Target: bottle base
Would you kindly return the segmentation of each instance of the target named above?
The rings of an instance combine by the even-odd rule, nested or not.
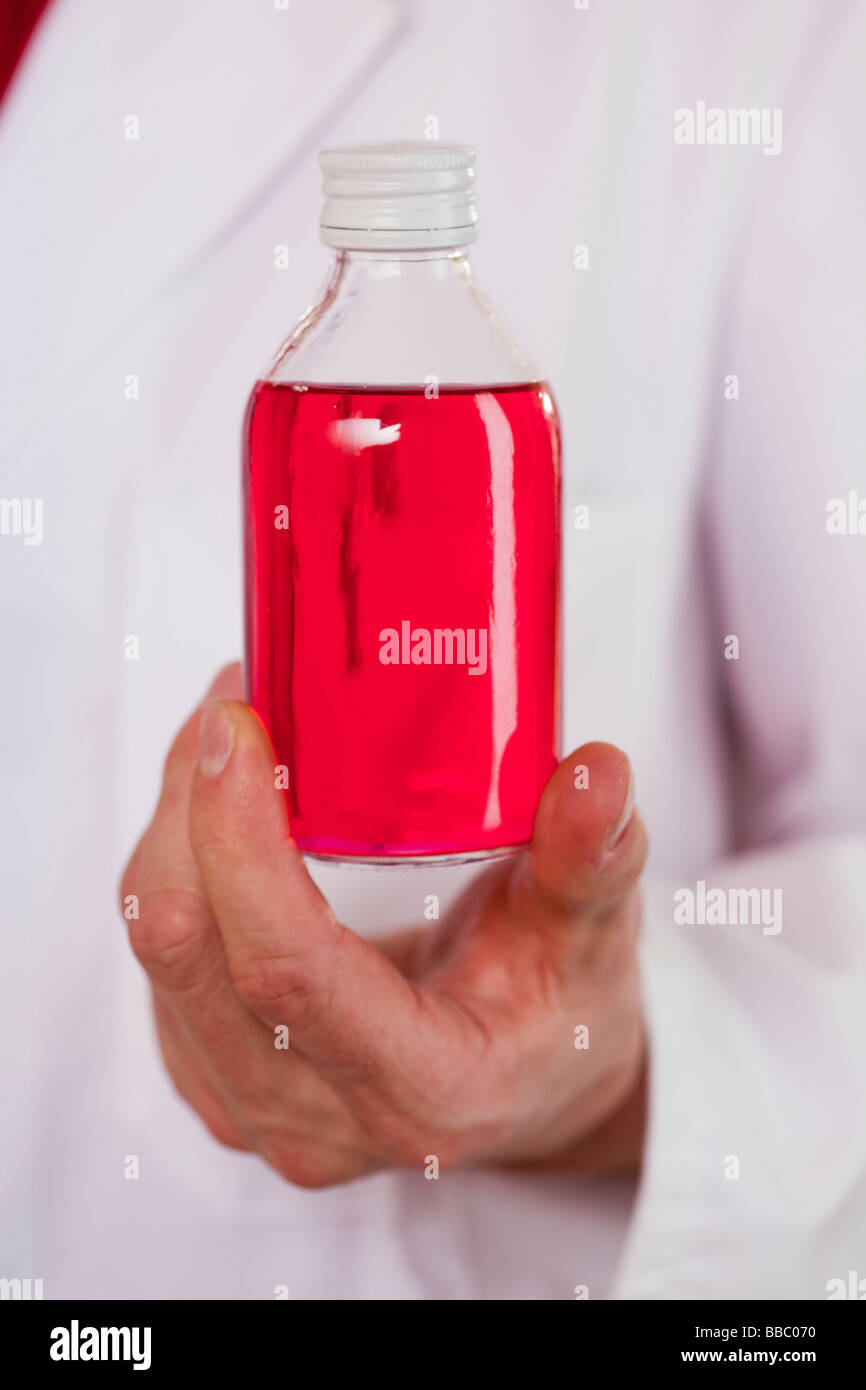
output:
[[[305,859],[328,865],[349,868],[434,868],[485,863],[513,857],[528,849],[529,841],[518,844],[484,850],[422,855],[378,856],[356,856],[343,853],[330,853],[302,850]]]

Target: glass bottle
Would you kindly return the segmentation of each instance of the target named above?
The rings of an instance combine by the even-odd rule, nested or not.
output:
[[[529,842],[537,801],[558,757],[560,452],[558,423],[550,391],[513,345],[474,283],[465,247],[475,238],[474,151],[467,146],[389,145],[327,151],[320,155],[326,200],[320,236],[336,253],[325,289],[252,390],[245,425],[246,695],[270,732],[288,803],[291,831],[302,852],[330,860],[373,863],[458,862],[515,852]]]

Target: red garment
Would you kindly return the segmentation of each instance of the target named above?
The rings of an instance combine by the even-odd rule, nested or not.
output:
[[[49,0],[4,0],[0,12],[0,99],[1,103],[23,55],[29,40]]]

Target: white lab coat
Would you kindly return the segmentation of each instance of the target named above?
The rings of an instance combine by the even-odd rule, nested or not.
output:
[[[44,499],[43,544],[0,536],[3,593],[4,889],[4,1144],[1,1275],[42,1277],[46,1296],[250,1297],[443,1299],[617,1297],[826,1298],[828,1280],[866,1272],[866,944],[865,537],[827,535],[824,506],[864,480],[864,6],[803,0],[595,4],[520,0],[292,0],[288,10],[236,1],[54,0],[0,118],[3,496]],[[433,116],[443,137],[477,144],[482,240],[473,257],[481,284],[554,386],[565,433],[565,746],[604,737],[628,750],[652,841],[642,950],[651,1053],[651,1122],[641,1183],[493,1173],[389,1174],[324,1193],[293,1190],[253,1158],[219,1149],[174,1093],[157,1057],[145,983],[129,952],[114,898],[121,866],[151,810],[170,736],[221,663],[240,653],[239,433],[247,389],[323,278],[316,149],[360,139],[421,138]],[[453,892],[459,875],[315,871],[343,919],[362,932],[420,918],[425,894]],[[674,144],[673,112],[697,103],[783,108],[783,151]],[[677,924],[673,892],[697,884],[783,890],[783,929]],[[589,529],[572,526],[576,505],[589,507]],[[274,268],[280,245],[289,246],[290,270]]]

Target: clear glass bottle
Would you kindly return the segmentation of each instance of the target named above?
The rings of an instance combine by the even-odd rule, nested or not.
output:
[[[305,316],[252,393],[247,411],[245,472],[247,693],[288,772],[286,792],[293,836],[304,852],[325,859],[368,863],[462,861],[514,852],[529,842],[537,800],[558,759],[560,430],[550,392],[509,339],[474,284],[465,248],[475,238],[474,151],[467,147],[399,145],[328,151],[319,156],[326,179],[322,238],[336,253],[322,298]]]

